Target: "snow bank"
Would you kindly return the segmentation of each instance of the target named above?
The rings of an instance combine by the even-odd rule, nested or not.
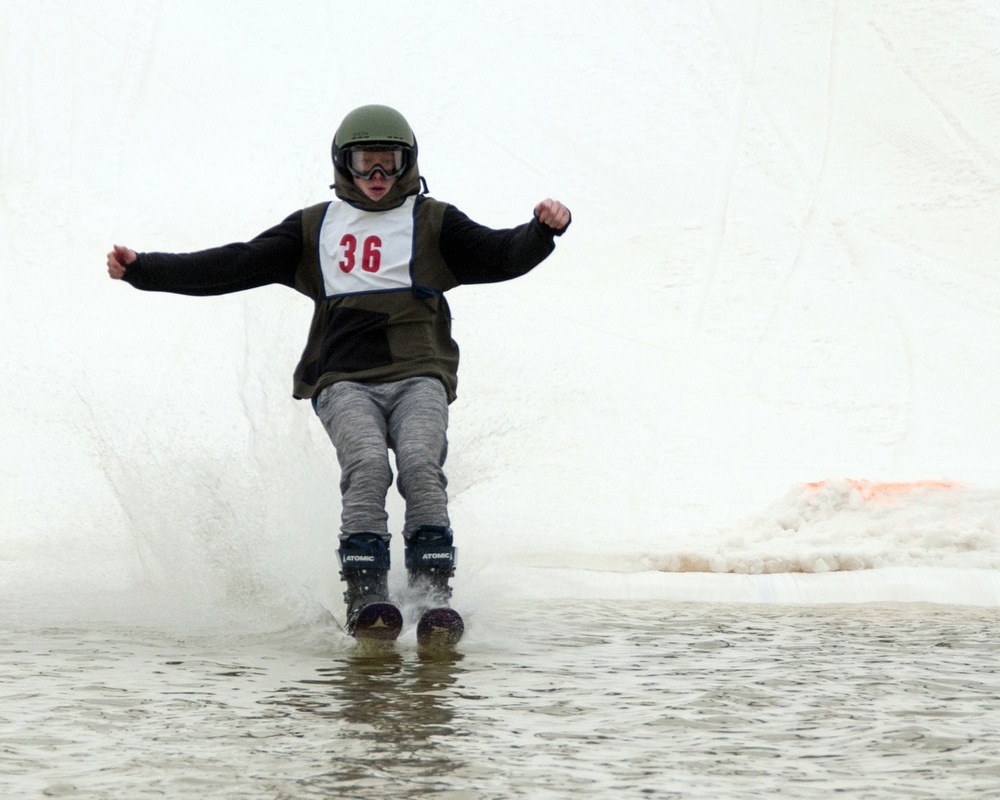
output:
[[[193,593],[334,603],[339,592],[332,550],[339,509],[336,460],[308,405],[290,400],[290,376],[305,337],[309,303],[282,288],[211,300],[140,294],[103,277],[104,253],[116,242],[142,249],[189,250],[251,237],[295,209],[328,198],[330,135],[346,110],[372,100],[397,105],[417,128],[423,169],[435,195],[494,227],[517,224],[548,194],[571,206],[575,224],[549,261],[526,278],[498,287],[462,287],[451,295],[463,360],[449,466],[453,517],[467,581],[514,566],[572,568],[562,585],[586,597],[605,582],[690,588],[704,573],[735,573],[705,592],[794,597],[868,596],[857,581],[898,580],[897,568],[918,569],[905,594],[919,599],[929,569],[981,577],[998,568],[1000,279],[994,263],[1000,247],[999,16],[993,6],[968,0],[825,1],[801,4],[670,2],[439,3],[413,14],[413,3],[346,4],[293,0],[281,6],[194,0],[153,3],[5,3],[0,13],[3,74],[0,95],[0,424],[0,572],[26,594],[154,583]],[[952,480],[875,503],[840,476],[881,483]],[[385,46],[375,54],[356,43],[373,30]],[[953,581],[956,603],[971,592],[964,577]]]

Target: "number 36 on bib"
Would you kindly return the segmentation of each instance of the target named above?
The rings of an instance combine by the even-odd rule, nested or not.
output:
[[[320,231],[320,261],[327,297],[357,293],[398,290],[412,287],[411,265],[414,227],[413,208],[414,198],[409,198],[400,207],[383,212],[373,213],[356,208],[344,202],[333,202],[329,206]]]

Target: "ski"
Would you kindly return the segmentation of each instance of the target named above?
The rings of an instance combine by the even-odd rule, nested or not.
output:
[[[399,636],[403,625],[403,618],[401,612],[394,604],[384,601],[377,601],[363,606],[348,631],[355,639],[370,641],[393,641]]]
[[[464,632],[464,623],[461,616],[453,609],[446,607],[439,607],[427,610],[421,616],[417,625],[417,641],[419,646],[429,648],[450,648],[457,644]]]

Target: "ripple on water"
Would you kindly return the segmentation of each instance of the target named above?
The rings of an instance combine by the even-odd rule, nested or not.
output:
[[[298,631],[196,631],[189,634],[109,625],[31,631],[24,626],[0,635],[0,789],[3,796],[160,797],[345,797],[545,798],[626,796],[703,798],[814,797],[994,796],[1000,788],[1000,653],[997,610],[910,605],[809,607],[562,603],[539,613],[534,605],[479,612],[459,653],[423,655],[408,640],[374,651],[360,651],[333,630],[306,624]]]

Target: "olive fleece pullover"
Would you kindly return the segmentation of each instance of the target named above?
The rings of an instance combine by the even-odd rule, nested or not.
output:
[[[251,240],[191,253],[140,253],[123,278],[137,289],[203,296],[235,292],[271,284],[284,284],[313,299],[314,313],[305,349],[294,376],[293,396],[313,399],[324,387],[341,380],[382,383],[418,376],[434,376],[444,382],[450,403],[456,397],[459,350],[451,335],[451,315],[443,293],[457,285],[501,282],[526,274],[553,252],[555,231],[535,219],[514,228],[497,231],[476,223],[452,205],[412,193],[392,208],[374,209],[343,200],[322,203],[297,211]]]

